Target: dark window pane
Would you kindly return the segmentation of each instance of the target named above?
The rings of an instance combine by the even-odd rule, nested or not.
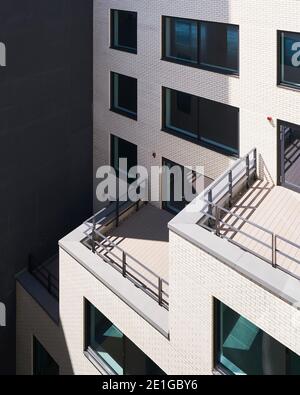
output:
[[[128,171],[133,167],[137,166],[137,147],[136,145],[115,136],[112,136],[111,148],[112,158],[112,165],[114,168],[118,177],[120,176],[119,165],[119,160],[122,158],[126,158],[127,160]],[[135,179],[128,179],[128,183],[132,183]],[[127,177],[128,172],[126,175],[124,174]]]
[[[199,97],[199,134],[202,141],[233,154],[238,154],[239,148],[239,142],[238,138],[239,134],[239,109],[231,106],[205,99]]]
[[[166,57],[172,58],[193,63],[197,63],[198,39],[197,26],[197,22],[188,20],[172,18],[165,18],[165,53]]]
[[[289,33],[281,32],[281,54],[280,77],[280,82],[289,85],[300,88],[300,33]]]
[[[33,364],[33,374],[36,375],[59,375],[59,367],[52,357],[50,355],[36,338],[34,336],[33,343],[33,349],[34,347],[33,353],[34,357]]]
[[[137,79],[129,77],[115,73],[112,73],[112,93],[111,91],[112,99],[112,109],[114,109],[132,117],[136,117],[137,113]]]
[[[200,62],[201,66],[218,68],[228,72],[238,73],[239,53],[239,30],[238,26],[216,23],[201,22],[200,25],[201,36],[200,47]]]
[[[132,342],[127,338],[125,340],[125,355],[126,375],[164,375],[165,373],[146,355]]]
[[[287,348],[249,321],[222,303],[218,302],[217,315],[218,324],[217,329],[218,342],[219,346],[218,353],[218,363],[220,364],[233,374],[238,375],[244,374],[249,375],[277,375],[294,374],[300,374],[299,356],[290,352]]]
[[[116,375],[126,375],[130,374],[134,375],[141,374],[165,374],[162,370],[136,346],[114,325],[99,311],[94,306],[87,302],[86,303],[86,308],[87,314],[86,318],[87,338],[87,342],[86,347],[92,351],[103,365],[108,369],[113,371]]]
[[[112,46],[118,48],[131,51],[136,51],[137,47],[137,13],[117,10],[112,10]]]
[[[181,92],[176,91],[169,89],[165,89],[165,112],[166,110],[165,119],[165,127],[173,130],[177,132],[182,133],[188,136],[197,138],[197,113],[198,109],[197,104],[197,97]]]

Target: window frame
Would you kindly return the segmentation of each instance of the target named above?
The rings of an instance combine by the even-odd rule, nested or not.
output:
[[[125,74],[118,73],[113,71],[110,71],[110,111],[124,116],[133,120],[137,121],[138,117],[138,82],[137,78],[125,75]],[[115,80],[114,76],[117,75],[122,77],[126,77],[136,81],[136,109],[137,109],[136,113],[131,112],[130,110],[126,111],[125,109],[123,110],[119,108],[115,107],[114,103],[115,93]]]
[[[212,370],[217,372],[223,375],[234,376],[236,375],[228,369],[220,362],[221,348],[220,338],[221,328],[220,330],[221,324],[221,305],[227,307],[233,311],[241,317],[246,318],[241,314],[234,309],[215,297],[213,297],[213,332],[214,330],[213,337],[213,368]],[[254,325],[261,331],[265,333],[274,340],[278,343],[284,347],[286,356],[287,356],[285,366],[285,375],[290,375],[287,372],[291,361],[290,357],[291,353],[295,353],[283,344],[281,343],[272,336],[262,330],[261,328],[249,321]],[[245,373],[246,377],[249,374]]]
[[[137,55],[138,51],[138,13],[137,11],[123,10],[111,8],[110,11],[110,49],[112,49],[127,53],[133,54]],[[115,42],[115,33],[114,29],[115,25],[115,13],[117,12],[121,12],[135,14],[136,16],[136,28],[137,44],[136,48],[118,46],[114,44]]]
[[[190,67],[208,71],[237,78],[239,78],[240,74],[240,34],[238,34],[238,57],[237,61],[238,67],[237,71],[235,72],[230,71],[217,66],[201,65],[201,56],[199,47],[201,39],[201,31],[200,27],[201,23],[208,23],[222,25],[228,25],[237,27],[239,33],[240,26],[236,24],[225,23],[210,21],[200,20],[189,18],[180,17],[164,15],[163,14],[161,23],[162,29],[162,51],[161,60],[164,61]],[[166,56],[166,18],[185,20],[197,23],[197,39],[198,43],[197,54],[197,63],[198,64]]]
[[[236,153],[232,152],[221,147],[217,145],[211,144],[202,140],[200,131],[199,122],[200,117],[199,116],[199,110],[197,113],[197,123],[198,127],[197,134],[197,138],[188,135],[172,129],[166,126],[166,90],[170,89],[168,90],[179,92],[181,91],[163,86],[162,89],[162,126],[161,131],[172,135],[198,145],[216,152],[229,157],[238,158],[240,157],[240,116],[238,116],[238,127],[237,144],[238,148]],[[199,100],[200,99],[204,99],[210,101],[214,101],[191,94],[190,95],[195,97]],[[234,107],[226,104],[219,102],[215,102],[222,104],[226,106]],[[240,114],[240,109],[237,107],[234,108],[238,109],[238,114]],[[185,92],[181,92],[183,93],[190,94]]]
[[[296,32],[283,30],[277,30],[277,87],[291,90],[299,92],[300,90],[300,85],[298,88],[297,86],[290,83],[284,82],[282,80],[282,43],[283,45],[282,38],[282,33],[291,34],[299,34],[299,39],[300,37],[300,32]],[[299,67],[299,71],[300,73],[300,69]]]
[[[83,353],[88,356],[101,368],[109,375],[113,375],[120,376],[109,364],[90,347],[90,341],[91,315],[91,308],[93,308],[107,320],[113,326],[122,334],[123,362],[122,370],[123,368],[123,375],[128,375],[127,368],[128,368],[127,351],[126,343],[130,343],[144,356],[152,363],[165,375],[162,369],[127,336],[104,314],[92,303],[86,298],[83,298],[83,311],[84,347]],[[148,375],[152,375],[149,372]]]

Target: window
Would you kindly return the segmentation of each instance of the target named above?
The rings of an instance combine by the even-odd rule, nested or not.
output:
[[[174,214],[178,214],[182,210],[193,200],[194,195],[198,195],[206,188],[210,185],[213,180],[191,169],[184,168],[183,166],[169,160],[163,158],[162,188],[163,208],[164,209]]]
[[[86,346],[87,352],[91,354],[110,374],[123,375],[164,375],[163,371],[132,342],[114,325],[90,303],[86,300]]]
[[[279,183],[283,186],[290,189],[300,192],[300,170],[299,172],[300,164],[300,125],[297,125],[281,121],[278,121],[279,133],[279,139],[278,143],[279,149],[279,157],[278,164],[280,168],[279,174],[280,176]]]
[[[111,110],[136,120],[137,118],[137,79],[111,72]]]
[[[59,375],[59,367],[52,357],[50,355],[41,344],[34,336],[33,338],[33,375]]]
[[[289,86],[295,88],[300,89],[300,33],[279,32],[279,47],[280,51],[279,62],[279,74],[278,83],[284,85]]]
[[[137,53],[137,13],[133,12],[117,10],[111,10],[111,48],[117,49],[128,52]]]
[[[133,167],[137,166],[137,146],[125,140],[115,136],[111,134],[111,164],[114,168],[116,172],[117,177],[121,176],[120,172],[124,169],[120,169],[119,163],[120,159],[127,159],[127,173],[122,175],[128,179],[127,180],[129,184],[136,180],[127,178],[128,177],[128,171]]]
[[[238,108],[177,91],[167,88],[163,88],[163,101],[164,105],[163,124],[163,129],[178,136],[230,155],[238,156],[239,152],[239,110]]]
[[[255,325],[219,301],[216,301],[216,363],[218,368],[229,374],[238,375],[300,375],[300,356],[291,351]]]
[[[163,53],[163,59],[211,70],[217,72],[237,75],[239,72],[239,27],[235,25],[219,23],[197,21],[193,20],[168,17],[163,17],[164,44]]]

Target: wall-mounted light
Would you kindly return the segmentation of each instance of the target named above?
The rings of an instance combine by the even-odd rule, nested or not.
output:
[[[154,159],[156,158],[157,154],[154,152],[153,151],[152,155]]]

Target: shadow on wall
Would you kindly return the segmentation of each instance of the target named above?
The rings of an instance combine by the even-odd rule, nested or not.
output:
[[[0,217],[1,232],[0,245],[0,301],[7,306],[7,326],[0,329],[0,374],[15,374],[15,275],[27,267],[28,254],[33,253],[41,262],[56,253],[58,240],[88,218],[92,211],[92,54],[93,0],[0,0],[0,41],[6,45],[6,67],[0,67],[0,204],[1,208]]]

